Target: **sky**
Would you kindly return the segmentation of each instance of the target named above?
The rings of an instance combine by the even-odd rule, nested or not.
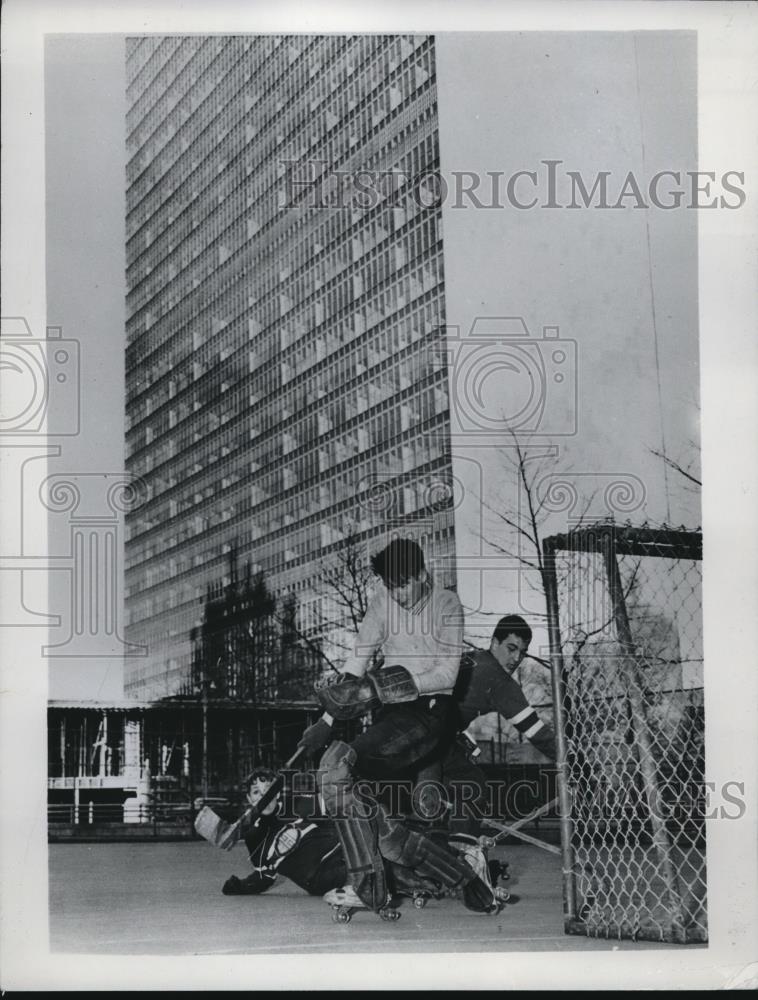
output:
[[[616,202],[630,171],[646,194],[651,176],[661,171],[697,171],[696,37],[694,33],[537,33],[440,35],[437,45],[441,160],[449,189],[443,213],[447,321],[460,338],[451,375],[454,473],[464,485],[456,523],[459,560],[458,586],[472,629],[486,635],[498,613],[544,614],[544,602],[520,567],[487,544],[492,541],[512,552],[518,541],[496,513],[515,511],[525,496],[514,488],[511,439],[498,428],[498,415],[511,417],[546,487],[552,475],[577,493],[575,507],[547,513],[541,525],[543,536],[566,528],[566,519],[586,511],[588,522],[614,514],[617,520],[700,527],[699,495],[651,453],[662,450],[679,462],[699,461],[699,412],[697,214],[692,208],[639,210],[629,198],[620,209],[548,207],[548,160],[555,164],[555,205],[571,204],[569,171],[578,172],[590,192],[597,175],[607,172],[608,205]],[[467,172],[483,177],[502,172],[495,210],[455,196],[455,177]],[[545,374],[543,412],[531,418],[525,349]],[[604,500],[609,484],[624,482],[631,494],[615,507]],[[520,171],[535,172],[537,185],[522,179],[507,199],[507,179]],[[475,397],[477,363],[467,359],[481,349],[481,405]],[[524,324],[491,321],[472,330],[476,317],[514,317]],[[490,436],[476,435],[472,419],[491,428]],[[534,640],[544,655],[546,642],[543,628]],[[492,204],[491,181],[479,203]],[[538,204],[525,211],[512,205],[531,203],[537,191]],[[557,346],[565,357],[558,365],[552,359]]]
[[[61,454],[48,460],[47,475],[74,482],[85,500],[70,516],[112,517],[115,522],[117,552],[114,596],[123,622],[123,518],[107,504],[108,489],[123,478],[124,460],[125,243],[125,41],[120,35],[89,35],[49,36],[46,45],[46,151],[47,322],[80,344],[80,432],[61,440]],[[72,587],[68,570],[51,571],[49,578],[50,611],[61,616],[61,628],[51,630],[51,644],[64,643],[59,655],[49,658],[50,697],[109,699],[123,694],[123,670],[117,626],[109,636],[102,627],[81,646],[68,642],[72,615],[69,604]],[[69,512],[52,513],[49,518],[48,551],[61,554],[71,552]],[[63,419],[67,398],[52,396],[50,424]]]

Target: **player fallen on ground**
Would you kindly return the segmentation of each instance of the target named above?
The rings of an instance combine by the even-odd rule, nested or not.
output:
[[[372,559],[370,565],[383,584],[371,601],[356,638],[353,652],[342,666],[340,683],[320,688],[318,693],[328,712],[304,733],[301,745],[314,753],[331,741],[334,713],[346,708],[345,718],[377,708],[372,724],[350,744],[333,741],[320,762],[320,789],[324,811],[334,819],[347,863],[351,887],[370,909],[382,910],[390,894],[382,866],[383,859],[439,881],[448,888],[465,883],[464,896],[467,907],[485,912],[497,912],[497,900],[484,871],[471,879],[471,867],[454,856],[436,856],[434,842],[387,815],[379,804],[360,802],[353,793],[355,778],[387,779],[406,772],[430,757],[441,757],[455,736],[456,714],[452,694],[457,679],[463,647],[463,610],[455,593],[437,586],[428,573],[421,548],[411,539],[395,539]]]
[[[223,886],[223,893],[229,895],[261,893],[272,887],[281,873],[310,894],[321,895],[332,889],[343,885],[346,879],[346,865],[333,824],[297,818],[286,820],[280,816],[281,797],[277,795],[264,809],[262,814],[246,832],[244,838],[254,872],[244,879],[232,875]],[[259,767],[246,780],[246,798],[248,803],[255,808],[276,777],[275,771]]]
[[[365,906],[348,885],[348,870],[337,831],[333,820],[282,816],[282,796],[276,795],[245,834],[245,842],[253,869],[250,875],[242,879],[232,875],[225,883],[222,890],[225,895],[257,895],[270,889],[282,874],[311,895],[326,895],[329,902],[341,906]],[[386,862],[382,865],[391,896],[401,895],[440,896],[443,891],[442,881],[423,877],[408,869]],[[247,802],[255,807],[277,777],[274,771],[260,767],[246,779]],[[475,873],[466,869],[444,843],[437,841],[432,852],[443,872],[461,870],[464,876],[456,888],[464,888],[464,880],[472,881]]]
[[[488,650],[475,650],[464,655],[454,695],[459,705],[461,729],[465,731],[478,716],[496,712],[505,718],[545,756],[554,760],[556,756],[555,735],[551,727],[541,720],[513,675],[527,654],[533,631],[520,615],[506,615],[497,623]],[[432,763],[419,772],[418,781],[422,789],[425,781],[440,782],[448,788],[453,807],[449,825],[451,834],[458,837],[460,843],[476,842],[480,832],[480,820],[487,810],[484,774],[459,742],[455,742],[448,749],[441,762]]]

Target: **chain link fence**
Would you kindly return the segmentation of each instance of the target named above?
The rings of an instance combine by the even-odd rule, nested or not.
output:
[[[707,941],[704,774],[703,659],[702,651],[701,534],[691,531],[598,525],[551,537],[544,542],[553,682],[562,779],[560,783],[566,929],[568,933],[683,943]]]

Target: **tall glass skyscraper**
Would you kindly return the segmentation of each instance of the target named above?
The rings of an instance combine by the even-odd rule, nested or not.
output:
[[[301,632],[324,640],[339,612],[318,577],[350,537],[365,551],[376,551],[394,532],[418,538],[448,585],[454,582],[448,387],[445,362],[441,210],[424,186],[439,166],[434,41],[430,36],[299,36],[136,37],[127,41],[127,465],[146,485],[146,500],[127,520],[127,639],[148,646],[148,657],[126,661],[125,691],[145,698],[174,693],[189,674],[191,655],[190,630],[200,622],[209,585],[223,583],[230,571],[230,550],[264,577],[276,596],[296,595]]]

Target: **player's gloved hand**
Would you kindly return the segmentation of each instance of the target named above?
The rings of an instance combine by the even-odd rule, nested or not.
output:
[[[297,746],[301,747],[311,752],[316,752],[324,748],[332,739],[332,725],[322,716],[304,732]]]

